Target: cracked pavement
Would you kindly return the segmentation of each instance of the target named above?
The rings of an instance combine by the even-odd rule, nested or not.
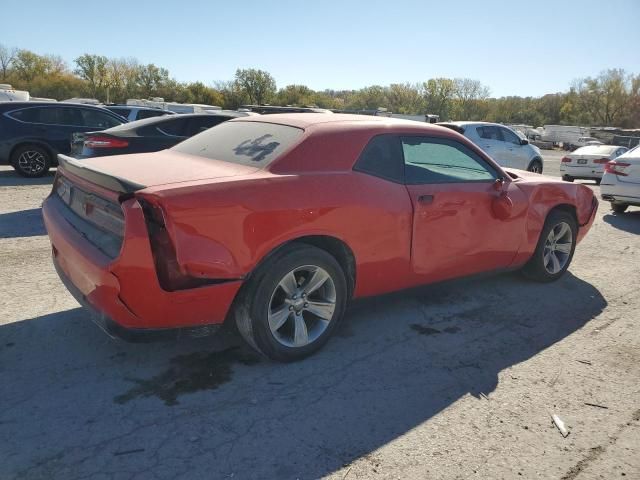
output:
[[[351,306],[343,327],[322,351],[301,363],[276,364],[257,357],[230,328],[213,337],[149,344],[129,344],[110,339],[92,323],[58,280],[50,260],[49,245],[38,210],[53,177],[24,181],[5,166],[0,168],[0,479],[188,479],[211,478],[257,479],[472,478],[556,478],[561,479],[640,478],[640,296],[640,208],[616,216],[602,203],[592,230],[578,247],[569,273],[557,283],[544,285],[528,282],[515,273],[467,279],[360,301]],[[561,416],[571,432],[565,439],[551,422],[552,413]],[[560,156],[550,152],[546,168],[553,174]]]

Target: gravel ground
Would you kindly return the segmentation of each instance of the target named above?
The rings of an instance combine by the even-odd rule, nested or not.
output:
[[[532,284],[513,274],[457,281],[354,303],[342,330],[319,354],[302,362],[284,365],[261,360],[241,344],[234,332],[223,331],[216,337],[155,344],[128,344],[109,339],[91,323],[56,277],[38,207],[49,190],[52,177],[31,181],[20,180],[8,167],[0,170],[0,479],[190,479],[211,478],[354,479],[387,478],[444,479],[555,478],[559,479],[640,478],[640,295],[640,208],[614,216],[603,203],[590,233],[578,248],[568,275],[553,285]],[[545,152],[547,174],[558,175],[560,152]],[[551,422],[552,413],[561,416],[571,433],[565,439]]]

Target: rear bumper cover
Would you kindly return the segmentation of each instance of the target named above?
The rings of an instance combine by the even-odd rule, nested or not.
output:
[[[223,323],[242,281],[232,281],[193,289],[170,292],[163,290],[158,282],[145,224],[139,204],[133,198],[123,203],[126,222],[125,237],[119,257],[113,261],[96,248],[68,223],[57,209],[57,203],[46,199],[43,205],[44,222],[51,241],[55,267],[63,282],[75,298],[93,313],[94,320],[110,335],[132,339],[146,332],[155,335],[161,330],[185,329],[190,331]]]

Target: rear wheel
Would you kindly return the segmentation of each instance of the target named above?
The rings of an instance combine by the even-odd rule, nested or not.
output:
[[[611,202],[611,209],[616,213],[624,213],[627,209],[629,205],[624,203]]]
[[[595,183],[595,184],[599,186],[601,182],[601,179],[597,178],[598,179],[594,179]]]
[[[271,359],[282,361],[294,361],[312,354],[325,344],[343,317],[348,295],[347,283],[344,272],[334,257],[325,251],[311,245],[299,244],[277,253],[263,264],[250,279],[237,301],[234,310],[235,320],[241,335],[252,347]]]
[[[537,245],[533,255],[523,269],[523,273],[530,279],[542,282],[548,282],[556,280],[564,274],[570,265],[575,250],[577,234],[577,222],[572,215],[564,211],[557,210],[551,212],[546,220]]]
[[[563,175],[562,178],[563,181],[572,182],[574,181],[574,178],[568,175]]]
[[[13,153],[11,159],[11,163],[17,173],[24,177],[31,178],[41,177],[47,173],[51,166],[51,155],[47,150],[39,146],[33,145],[24,145],[16,149]]]
[[[543,170],[543,165],[541,161],[537,159],[531,162],[528,168],[528,171],[535,173],[542,174]]]

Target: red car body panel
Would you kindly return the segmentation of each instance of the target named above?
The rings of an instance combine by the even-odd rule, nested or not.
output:
[[[169,151],[138,155],[103,157],[83,161],[88,167],[147,186],[129,196],[106,190],[61,166],[57,174],[107,199],[121,198],[126,228],[120,256],[109,260],[73,230],[46,200],[43,211],[57,266],[93,307],[126,328],[168,328],[222,323],[245,279],[270,253],[290,241],[308,237],[329,237],[343,243],[355,260],[355,297],[375,295],[426,283],[492,270],[513,268],[523,265],[532,256],[548,211],[560,205],[574,210],[580,226],[578,240],[582,239],[593,220],[597,203],[590,189],[578,184],[571,184],[520,171],[510,171],[511,177],[465,137],[448,129],[415,122],[392,121],[353,116],[302,114],[244,118],[232,121],[258,121],[290,125],[305,129],[301,139],[263,170]],[[353,170],[354,163],[372,136],[387,133],[449,138],[461,143],[476,152],[506,178],[500,189],[491,183],[404,185]],[[141,202],[161,209],[168,235],[175,248],[175,260],[182,274],[193,278],[216,280],[215,284],[167,292],[160,284]],[[510,213],[507,218],[497,218],[493,205],[499,196],[508,199]],[[432,203],[420,203],[419,196],[432,195]]]

